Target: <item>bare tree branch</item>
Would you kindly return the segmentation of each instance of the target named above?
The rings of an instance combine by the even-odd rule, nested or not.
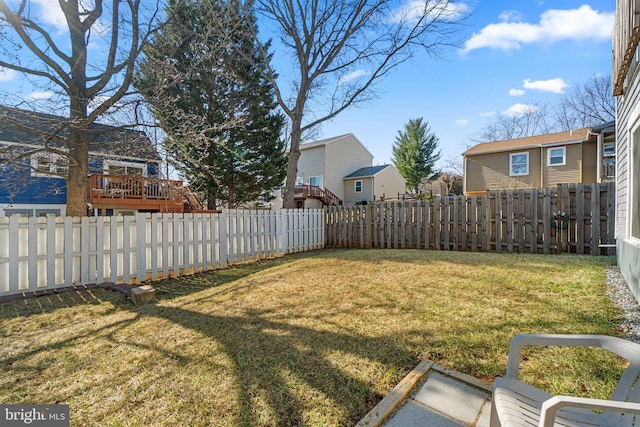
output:
[[[330,2],[325,0],[256,0],[255,6],[258,12],[276,26],[281,44],[294,60],[293,65],[298,76],[289,82],[278,81],[274,71],[270,70],[270,79],[275,88],[278,103],[290,121],[290,146],[284,207],[293,207],[293,189],[296,179],[300,144],[304,135],[322,123],[335,117],[350,107],[370,100],[375,91],[375,85],[390,72],[411,58],[420,50],[438,58],[444,46],[459,46],[458,30],[468,15],[462,4],[447,0],[424,0],[417,2],[397,2],[389,0],[339,0]],[[292,87],[290,99],[285,96],[286,86]]]

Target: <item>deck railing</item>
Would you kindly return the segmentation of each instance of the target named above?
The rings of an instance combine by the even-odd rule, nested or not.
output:
[[[332,206],[336,206],[340,205],[340,201],[339,197],[326,188],[322,189],[318,186],[306,185],[296,185],[294,191],[294,198],[316,198],[322,201],[325,205]],[[284,186],[282,190],[284,193]]]
[[[184,198],[183,182],[176,180],[166,180],[146,177],[93,174],[89,177],[90,198],[94,201],[99,203],[103,199],[127,199],[150,200],[165,200],[182,201]]]

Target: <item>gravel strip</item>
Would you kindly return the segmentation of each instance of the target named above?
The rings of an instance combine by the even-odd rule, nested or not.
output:
[[[618,328],[619,328],[622,337],[628,340],[640,343],[640,306],[630,290],[618,267],[610,267],[605,270],[606,280],[606,292],[608,297],[623,311]]]

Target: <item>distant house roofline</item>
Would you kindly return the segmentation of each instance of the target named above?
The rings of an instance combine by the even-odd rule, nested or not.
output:
[[[326,146],[327,145],[338,142],[348,137],[351,137],[359,143],[367,152],[372,157],[374,157],[372,153],[368,149],[353,133],[350,133],[341,135],[324,139],[301,144],[299,148],[301,151],[318,147]]]
[[[69,119],[64,117],[35,111],[25,110],[4,106],[0,106],[0,141],[5,144],[14,144],[26,146],[44,146],[46,137],[56,132],[58,127]],[[89,128],[91,140],[89,150],[91,154],[95,154],[133,159],[135,157],[141,160],[157,162],[162,161],[157,151],[146,134],[141,131],[124,127],[119,127],[93,122]],[[68,137],[68,127],[59,132],[61,138]],[[20,129],[17,123],[28,123],[29,129]],[[59,149],[64,148],[58,143],[52,143],[52,147]],[[122,152],[136,154],[134,155],[123,155]],[[132,144],[136,146],[132,150]]]
[[[565,145],[581,143],[588,141],[591,127],[588,127],[580,129],[528,137],[482,143],[476,145],[465,151],[463,156],[495,153],[544,147],[550,147],[558,145]]]
[[[351,179],[364,178],[373,177],[382,171],[391,166],[390,164],[385,164],[387,165],[382,165],[365,167],[361,168],[354,172],[344,177],[343,179]]]

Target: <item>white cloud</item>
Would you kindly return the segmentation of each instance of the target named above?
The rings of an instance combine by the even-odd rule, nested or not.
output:
[[[360,69],[345,75],[341,77],[338,81],[338,85],[339,85],[343,84],[360,77],[365,76],[370,74],[370,72]]]
[[[34,10],[35,14],[39,15],[38,22],[50,25],[59,33],[63,33],[68,32],[68,25],[64,13],[59,4],[59,0],[32,0],[30,2],[38,6]],[[92,27],[92,30],[97,32],[99,34],[106,34],[108,30],[107,26],[99,19]],[[79,5],[83,13],[93,9],[95,6],[93,1],[85,2],[81,1]]]
[[[529,79],[524,79],[523,84],[525,89],[529,89],[555,93],[559,94],[563,93],[565,88],[569,86],[562,78],[554,78],[556,79],[545,80],[541,80],[533,81]]]
[[[505,110],[501,112],[501,114],[507,116],[511,117],[515,117],[520,116],[528,112],[534,112],[538,110],[537,105],[516,103],[511,106]]]
[[[57,0],[32,0],[32,2],[37,4],[40,8],[41,14],[41,18],[47,23],[52,25],[58,29],[63,30],[67,28],[67,24],[62,9],[61,9]]]
[[[504,22],[513,21],[520,21],[523,17],[521,13],[517,11],[513,10],[509,10],[511,11],[504,11],[499,15],[499,19]]]
[[[521,89],[517,89],[513,88],[509,90],[509,95],[514,96],[520,96],[524,95],[525,91]]]
[[[459,119],[455,121],[455,124],[459,126],[467,126],[469,122],[469,120],[467,119]]]
[[[54,92],[50,91],[42,91],[40,92],[33,92],[30,94],[26,96],[26,99],[31,101],[44,100],[52,98],[54,96]]]
[[[416,21],[422,17],[426,12],[430,19],[443,20],[454,19],[468,12],[469,6],[461,2],[443,2],[439,2],[435,5],[431,2],[427,3],[423,0],[410,0],[403,4],[391,14],[391,22],[397,22]],[[426,5],[429,9],[425,9]]]
[[[491,111],[487,112],[479,113],[479,116],[482,117],[491,117],[495,116],[496,112],[494,111]]]
[[[578,8],[566,10],[554,9],[548,10],[540,16],[540,20],[537,24],[533,24],[521,22],[507,21],[488,25],[475,34],[465,43],[464,52],[486,47],[494,49],[508,50],[521,48],[523,44],[534,43],[551,43],[563,40],[586,40],[603,41],[610,40],[614,21],[614,12],[600,12],[593,9],[588,5],[584,5]],[[512,19],[517,16],[512,11],[501,14],[500,19]]]
[[[16,71],[7,68],[1,67],[0,68],[0,82],[5,82],[13,80],[17,75]]]

